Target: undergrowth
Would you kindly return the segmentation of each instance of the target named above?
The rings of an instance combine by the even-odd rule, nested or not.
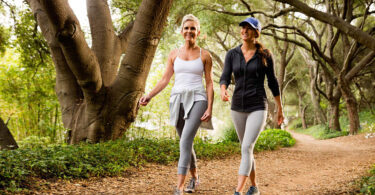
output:
[[[120,139],[118,140],[95,144],[91,144],[83,143],[79,145],[59,145],[49,146],[45,145],[25,144],[25,147],[9,151],[0,151],[0,189],[13,192],[22,189],[29,188],[32,183],[31,178],[40,178],[44,179],[55,178],[71,179],[74,178],[87,178],[93,176],[98,176],[98,177],[119,175],[131,167],[138,167],[148,163],[168,164],[177,161],[179,157],[179,147],[178,140],[168,139],[140,139],[132,140]],[[224,140],[220,142],[214,143],[200,139],[195,139],[194,144],[194,148],[196,152],[197,158],[207,160],[226,157],[235,154],[240,154],[240,147],[238,142],[228,140]],[[279,147],[291,146],[295,143],[294,139],[286,131],[280,130],[265,130],[261,134],[255,147],[255,151],[272,150]]]

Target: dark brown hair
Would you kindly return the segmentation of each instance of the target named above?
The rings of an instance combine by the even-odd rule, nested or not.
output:
[[[266,59],[271,55],[269,51],[270,50],[265,49],[263,45],[257,40],[256,41],[255,45],[259,52],[262,58],[263,65],[267,67],[267,61]],[[259,31],[254,29],[255,30],[257,35],[256,38],[259,38],[260,37],[260,33]]]

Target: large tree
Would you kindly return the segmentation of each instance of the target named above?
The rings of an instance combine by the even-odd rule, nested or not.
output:
[[[117,34],[114,29],[107,0],[87,0],[87,10],[92,38],[92,47],[90,48],[85,39],[78,20],[68,4],[67,0],[26,0],[33,12],[37,22],[49,46],[56,71],[56,92],[61,106],[62,118],[65,127],[69,129],[68,138],[68,143],[74,144],[82,141],[97,142],[103,140],[115,139],[121,136],[135,119],[138,107],[138,100],[144,91],[147,76],[171,6],[173,0],[143,0],[138,10],[135,20]]]

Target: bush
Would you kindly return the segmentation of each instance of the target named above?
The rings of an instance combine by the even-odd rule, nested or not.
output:
[[[363,178],[360,185],[361,185],[360,192],[363,194],[375,194],[375,165],[373,165],[373,169],[371,170],[370,171],[370,176],[366,177]]]
[[[120,174],[130,167],[137,167],[149,162],[165,164],[178,160],[179,156],[179,146],[177,140],[166,139],[154,140],[149,139],[125,140],[121,139],[119,140],[95,144],[82,144],[74,146],[70,145],[60,145],[49,147],[45,147],[43,143],[39,146],[33,145],[33,146],[10,151],[0,151],[0,189],[16,190],[18,188],[26,188],[30,183],[30,177],[47,178],[87,178],[91,176],[112,176]],[[195,149],[198,157],[206,159],[219,158],[235,153],[239,152],[238,143],[229,142],[212,144],[196,138],[195,145]]]
[[[49,137],[42,137],[34,136],[30,136],[23,139],[23,140],[18,142],[19,147],[22,148],[29,148],[42,147],[46,147],[51,144],[50,139]]]
[[[239,142],[239,141],[235,128],[233,123],[229,123],[231,124],[224,130],[224,140],[226,141]]]
[[[263,131],[262,131],[259,137],[255,146],[255,151],[272,150],[279,149],[277,148],[284,147],[290,147],[294,145],[296,141],[295,140],[291,135],[290,133],[284,130],[278,129],[268,129]]]
[[[138,167],[150,162],[162,164],[167,164],[178,160],[179,156],[179,145],[178,140],[166,139],[138,139],[132,140],[120,139],[118,140],[95,144],[89,144],[83,143],[79,145],[57,145],[46,147],[43,142],[41,146],[33,145],[32,147],[20,148],[16,150],[6,151],[0,151],[0,189],[6,189],[12,191],[22,188],[27,188],[31,183],[30,178],[34,177],[46,179],[51,178],[61,178],[65,179],[76,178],[87,178],[91,176],[110,176],[119,175],[131,167]],[[224,157],[235,154],[240,154],[240,147],[238,142],[225,140],[217,143],[213,143],[196,138],[194,142],[194,148],[199,159],[215,159]],[[261,134],[255,148],[256,151],[269,150],[273,150],[280,147],[293,145],[295,142],[288,132],[281,130],[265,130]]]

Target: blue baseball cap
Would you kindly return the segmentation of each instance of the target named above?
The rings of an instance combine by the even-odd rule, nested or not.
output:
[[[240,23],[239,22],[239,26],[242,26],[247,23],[248,24],[252,27],[260,32],[261,32],[261,25],[258,19],[257,19],[253,17],[248,17],[250,18],[247,18],[243,21]]]

